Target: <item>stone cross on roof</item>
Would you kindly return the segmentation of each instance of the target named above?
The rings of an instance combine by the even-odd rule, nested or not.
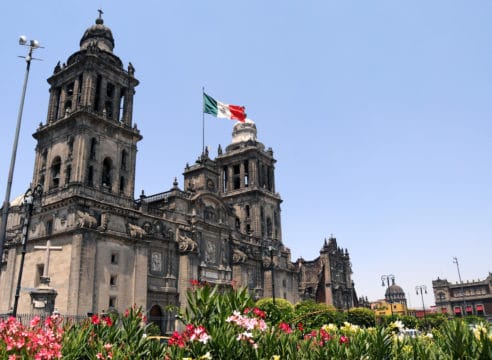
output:
[[[45,250],[45,259],[43,273],[42,278],[48,279],[49,277],[49,269],[50,251],[55,250],[62,250],[62,246],[51,246],[51,242],[48,238],[46,245],[47,246],[34,246],[34,250],[35,249]]]

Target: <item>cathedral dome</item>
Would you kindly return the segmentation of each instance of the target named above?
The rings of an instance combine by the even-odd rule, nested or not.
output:
[[[104,22],[101,16],[95,21],[95,24],[88,28],[85,32],[83,36],[80,41],[80,49],[82,50],[87,49],[88,46],[92,44],[96,44],[99,49],[113,53],[112,52],[115,44],[112,32],[108,27],[104,25]]]
[[[256,142],[257,138],[257,129],[255,124],[251,119],[247,119],[243,122],[237,122],[234,126],[232,136],[232,144],[243,142],[251,141]]]
[[[394,298],[395,297],[405,296],[405,293],[401,287],[395,284],[394,284],[387,288],[385,295],[386,297],[390,296]]]
[[[385,299],[390,302],[393,302],[406,303],[406,299],[404,290],[399,286],[395,284],[394,279],[392,285],[388,287],[385,293]]]

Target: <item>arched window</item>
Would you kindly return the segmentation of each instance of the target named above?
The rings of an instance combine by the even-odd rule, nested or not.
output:
[[[121,155],[121,169],[123,170],[127,170],[128,152],[126,150],[122,150]]]
[[[51,167],[51,188],[56,188],[59,186],[60,180],[61,159],[59,156],[58,156],[53,159]]]
[[[105,158],[103,162],[102,171],[102,175],[101,182],[102,186],[107,188],[111,188],[111,178],[112,164],[112,160],[109,158]]]

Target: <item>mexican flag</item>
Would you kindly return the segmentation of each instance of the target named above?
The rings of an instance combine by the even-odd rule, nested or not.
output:
[[[227,104],[217,101],[210,96],[203,92],[203,112],[214,116],[218,118],[224,118],[233,119],[237,120],[241,122],[245,122],[246,116],[245,107],[241,106]]]

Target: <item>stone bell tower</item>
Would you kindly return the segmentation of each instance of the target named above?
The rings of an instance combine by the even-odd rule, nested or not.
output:
[[[234,125],[232,141],[224,153],[219,153],[217,160],[220,170],[220,176],[219,192],[225,200],[234,207],[236,215],[236,228],[245,233],[269,242],[277,248],[282,242],[280,211],[281,198],[275,191],[274,166],[276,161],[273,157],[273,152],[271,148],[265,150],[265,146],[257,140],[257,131],[255,123],[249,119],[243,123],[239,122]]]
[[[136,144],[142,138],[132,119],[134,89],[138,84],[132,64],[125,70],[121,60],[113,54],[114,40],[111,30],[105,26],[100,14],[95,24],[86,30],[80,42],[80,50],[71,55],[65,63],[56,65],[53,74],[48,80],[50,91],[47,119],[45,124],[41,124],[33,136],[37,139],[33,184],[42,184],[47,201],[78,195],[114,202],[124,206],[132,203],[134,192],[136,155],[137,149]]]

